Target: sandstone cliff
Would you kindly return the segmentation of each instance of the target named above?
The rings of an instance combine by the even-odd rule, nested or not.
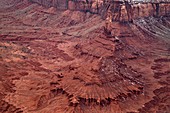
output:
[[[99,1],[93,1],[89,2],[81,0],[74,1],[72,0],[28,0],[31,2],[35,2],[39,4],[43,5],[47,7],[54,7],[58,9],[65,9],[82,11],[100,14],[104,19],[106,18],[108,10],[111,9],[112,14],[114,22],[115,21],[130,21],[131,19],[135,19],[143,17],[156,16],[160,16],[167,15],[170,11],[170,2],[164,1],[166,2],[154,2],[150,1],[144,2],[132,2],[134,3],[119,1],[109,2],[105,2],[101,0]]]
[[[29,3],[25,0],[0,0],[0,92],[0,113],[139,113],[169,113],[170,109],[170,54],[170,16],[163,16],[160,18],[151,17],[134,19],[133,23],[127,22],[112,22],[112,35],[108,36],[103,33],[103,28],[105,21],[97,14],[91,14],[89,7],[85,7],[87,14],[83,11],[61,10],[53,7],[43,7],[36,3]],[[115,17],[114,6],[110,6],[106,11],[111,12],[112,17]],[[61,5],[62,10],[67,5]],[[75,7],[73,2],[73,8]]]

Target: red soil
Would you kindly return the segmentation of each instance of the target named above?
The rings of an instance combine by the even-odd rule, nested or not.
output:
[[[156,112],[163,113],[168,113],[170,110],[170,41],[170,17],[154,18],[151,17],[134,20],[134,24],[113,22],[112,37],[107,37],[103,32],[104,21],[97,15],[75,11],[58,11],[53,8],[44,8],[36,4],[30,4],[26,2],[12,2],[9,0],[4,0],[0,6],[0,91],[0,112],[5,113],[55,113],[124,113],[131,112],[152,113]],[[119,38],[116,41],[115,36]]]

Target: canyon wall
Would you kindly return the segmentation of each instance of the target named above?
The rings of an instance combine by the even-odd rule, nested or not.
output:
[[[170,4],[169,2],[155,3],[137,3],[133,4],[129,3],[127,4],[120,1],[116,1],[111,3],[97,2],[96,1],[92,2],[88,2],[88,3],[84,0],[79,1],[77,0],[28,0],[31,2],[37,3],[47,7],[54,7],[58,9],[63,9],[76,10],[80,11],[89,12],[101,15],[103,19],[106,19],[109,8],[111,9],[112,16],[112,20],[115,21],[129,21],[133,19],[142,18],[140,17],[158,16],[162,16],[167,15],[170,11]]]
[[[38,1],[40,4],[29,3],[25,0],[0,0],[0,92],[0,113],[169,113],[170,109],[170,37],[170,15],[165,16],[158,18],[151,17],[134,20],[133,23],[125,23],[115,22],[111,23],[111,34],[107,35],[104,31],[106,21],[101,19],[99,15],[89,13],[89,7],[79,6],[73,2],[67,2],[68,4],[59,5],[65,2],[62,0],[56,2],[57,9],[44,2]],[[127,11],[134,17],[138,18],[139,15],[147,16],[150,14],[147,8],[142,8],[140,3],[136,9],[132,5],[115,3],[111,6],[110,4],[105,4],[99,8],[99,14],[106,17],[110,14],[113,20],[119,17],[123,22],[123,18],[127,18]],[[64,11],[58,11],[58,9],[67,9],[67,7],[77,11],[66,10]],[[156,12],[155,7],[152,9],[152,4],[148,4],[148,8]],[[85,8],[88,13],[83,12],[77,9]],[[152,13],[151,14],[158,16],[164,13]],[[42,3],[51,8],[41,7]],[[162,5],[158,9],[161,11]],[[135,12],[139,10],[139,14]]]
[[[113,16],[113,20],[118,21],[130,21],[134,19],[138,19],[138,18],[154,16],[157,17],[168,15],[168,14],[170,11],[170,4],[168,3],[162,3],[158,4],[146,3],[140,4],[142,3],[134,4],[129,4],[129,6],[125,6],[127,5],[125,4],[120,5],[121,4],[117,3],[117,7],[116,8],[112,7],[113,11],[111,11]],[[104,18],[107,16],[107,13],[105,13],[103,14]],[[116,10],[118,6],[119,5],[120,9]]]

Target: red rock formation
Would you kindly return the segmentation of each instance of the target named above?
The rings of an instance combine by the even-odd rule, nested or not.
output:
[[[170,6],[169,2],[155,3],[150,2],[146,3],[136,3],[132,4],[128,2],[127,1],[124,5],[122,1],[107,2],[102,3],[104,2],[99,3],[95,1],[94,1],[91,3],[87,3],[86,1],[82,1],[62,0],[31,0],[31,2],[35,2],[43,5],[48,7],[52,6],[57,8],[74,10],[85,11],[89,11],[94,13],[98,13],[105,17],[107,15],[105,15],[109,8],[109,6],[112,10],[113,18],[113,20],[118,21],[132,21],[132,19],[143,18],[141,17],[158,16],[162,16],[168,14],[170,11]],[[95,5],[92,5],[93,4]],[[102,12],[104,13],[101,13]]]
[[[166,17],[156,18],[152,17],[136,19],[131,23],[112,22],[111,33],[109,37],[103,33],[103,27],[105,22],[99,15],[81,12],[82,11],[72,11],[68,10],[64,11],[55,10],[55,8],[46,8],[36,4],[32,4],[25,1],[13,1],[5,0],[0,2],[0,91],[0,112],[5,113],[19,113],[23,112],[28,113],[117,113],[140,112],[140,113],[169,112],[170,104],[169,91],[170,57],[170,42],[169,38],[170,30],[170,18],[167,14]]]

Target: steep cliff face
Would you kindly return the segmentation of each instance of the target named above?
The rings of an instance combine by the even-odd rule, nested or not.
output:
[[[96,13],[100,14],[105,19],[110,8],[113,16],[113,20],[116,21],[130,21],[130,20],[144,17],[155,16],[162,16],[168,14],[170,11],[170,3],[168,2],[155,3],[150,2],[146,3],[134,3],[132,4],[127,2],[125,3],[121,1],[110,2],[106,2],[106,3],[101,0],[100,2],[98,1],[87,2],[82,0],[83,1],[63,0],[28,0],[31,2],[35,2],[42,5],[49,7],[55,7],[59,9],[66,9],[82,11],[88,11],[92,13]]]
[[[150,17],[134,19],[133,23],[127,22],[112,22],[111,36],[106,35],[103,31],[103,26],[105,26],[105,21],[97,14],[92,14],[89,12],[66,10],[59,10],[53,7],[43,7],[38,4],[29,3],[25,0],[15,0],[15,3],[11,0],[0,1],[0,89],[0,112],[3,113],[75,113],[132,113],[136,112],[143,113],[168,113],[170,110],[170,76],[170,37],[170,17],[167,15],[160,18]]]
[[[149,3],[145,3],[143,4],[139,3],[137,4],[133,4],[128,7],[125,6],[127,5],[122,5],[120,8],[121,11],[117,10],[119,11],[114,11],[113,14],[114,16],[117,15],[121,15],[119,19],[121,21],[126,21],[132,19],[136,19],[145,17],[156,16],[158,17],[167,15],[170,11],[170,4],[168,3],[163,3],[159,4],[159,8],[157,10],[156,5],[156,4]],[[114,17],[113,21],[114,20],[117,20],[116,17]]]

